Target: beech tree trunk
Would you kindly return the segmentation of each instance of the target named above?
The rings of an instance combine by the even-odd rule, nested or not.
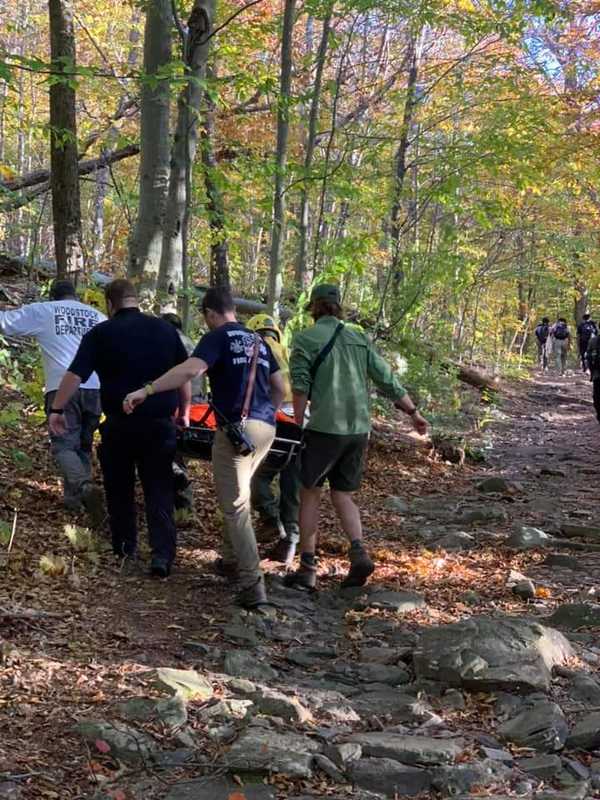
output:
[[[184,60],[188,81],[179,96],[177,122],[172,146],[168,194],[158,282],[158,300],[163,310],[175,310],[179,291],[183,283],[186,252],[186,229],[190,197],[189,190],[191,171],[196,152],[198,139],[198,116],[204,92],[202,80],[206,75],[206,66],[210,43],[210,35],[215,9],[214,0],[195,0],[183,38]]]
[[[279,313],[279,309],[282,287],[282,255],[285,230],[285,214],[286,210],[285,191],[288,144],[292,65],[293,30],[296,0],[284,0],[284,10],[281,53],[280,92],[277,116],[277,137],[273,210],[273,225],[270,256],[270,264],[268,294],[268,304],[270,313],[277,317]]]
[[[317,56],[315,75],[309,115],[309,123],[304,163],[304,177],[301,191],[299,221],[299,246],[295,278],[297,287],[305,288],[310,284],[312,277],[308,270],[308,237],[310,214],[310,174],[312,167],[316,143],[323,73],[329,39],[332,12],[331,7],[324,20],[319,48]]]
[[[151,297],[156,287],[161,257],[170,166],[169,118],[170,106],[170,83],[168,79],[157,75],[171,62],[171,38],[173,22],[171,0],[150,0],[146,5],[146,16],[144,40],[144,76],[141,96],[139,205],[137,218],[130,242],[129,263],[129,274],[139,285],[144,296]]]
[[[53,222],[55,249],[58,277],[70,276],[75,280],[83,269],[83,257],[80,203],[75,95],[71,75],[76,63],[72,0],[49,0],[50,48],[54,79],[50,86],[50,149]]]
[[[210,94],[205,92],[204,123],[202,130],[202,158],[207,199],[208,219],[211,232],[210,277],[210,286],[230,289],[230,279],[228,259],[228,244],[225,229],[225,213],[223,197],[216,175],[217,163],[214,144],[215,132],[215,119],[216,113],[215,106]],[[214,78],[214,72],[209,69],[206,74]]]

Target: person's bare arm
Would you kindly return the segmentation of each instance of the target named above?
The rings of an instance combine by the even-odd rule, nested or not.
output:
[[[406,394],[394,403],[395,407],[401,410],[411,417],[412,424],[416,431],[421,435],[425,435],[427,432],[427,422],[423,416],[421,415],[416,406],[408,394]]]
[[[190,410],[192,394],[191,382],[187,381],[179,390],[179,397],[178,416],[177,423],[184,427],[189,427],[190,421]]]
[[[180,389],[185,383],[202,374],[208,369],[208,365],[201,359],[192,356],[185,361],[177,365],[149,384],[127,395],[123,402],[124,413],[131,414],[136,407],[145,401],[150,394]]]
[[[308,402],[308,395],[304,393],[294,392],[293,393],[293,404],[295,421],[297,425],[303,426],[304,422],[306,409]]]
[[[52,408],[63,410],[65,406],[79,388],[82,381],[79,376],[71,372],[67,371],[62,379],[52,404]],[[67,428],[64,414],[60,413],[50,413],[48,421],[51,432],[56,436],[60,436],[66,433]]]
[[[281,370],[270,374],[270,380],[271,396],[272,402],[276,410],[280,409],[285,393],[285,385]]]

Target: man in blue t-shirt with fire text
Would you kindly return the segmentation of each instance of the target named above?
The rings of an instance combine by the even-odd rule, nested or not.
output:
[[[218,559],[215,566],[220,575],[238,583],[237,603],[250,609],[266,603],[267,599],[251,517],[251,479],[271,447],[275,434],[275,413],[283,398],[284,384],[277,361],[265,341],[236,321],[234,301],[226,289],[209,289],[203,298],[202,309],[209,332],[204,335],[189,358],[146,386],[126,396],[123,406],[126,413],[133,413],[151,395],[175,389],[206,372],[209,378],[218,426],[212,450],[213,475],[218,500],[225,524],[222,558]],[[227,431],[232,427],[241,431],[254,449],[244,455],[232,441]],[[253,391],[247,392],[249,381]]]

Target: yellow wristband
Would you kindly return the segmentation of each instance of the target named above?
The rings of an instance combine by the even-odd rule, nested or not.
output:
[[[152,382],[149,383],[144,386],[147,396],[152,396],[155,392]]]

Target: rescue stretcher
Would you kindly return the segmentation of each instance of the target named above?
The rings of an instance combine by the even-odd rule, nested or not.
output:
[[[217,423],[215,415],[209,403],[200,403],[191,405],[190,416],[190,424],[188,428],[178,429],[177,436],[177,448],[179,453],[189,458],[210,461],[212,452],[212,446],[217,428]],[[302,429],[294,422],[293,418],[279,410],[276,416],[276,433],[275,438],[265,460],[266,465],[277,471],[283,470],[298,454],[302,446]]]

